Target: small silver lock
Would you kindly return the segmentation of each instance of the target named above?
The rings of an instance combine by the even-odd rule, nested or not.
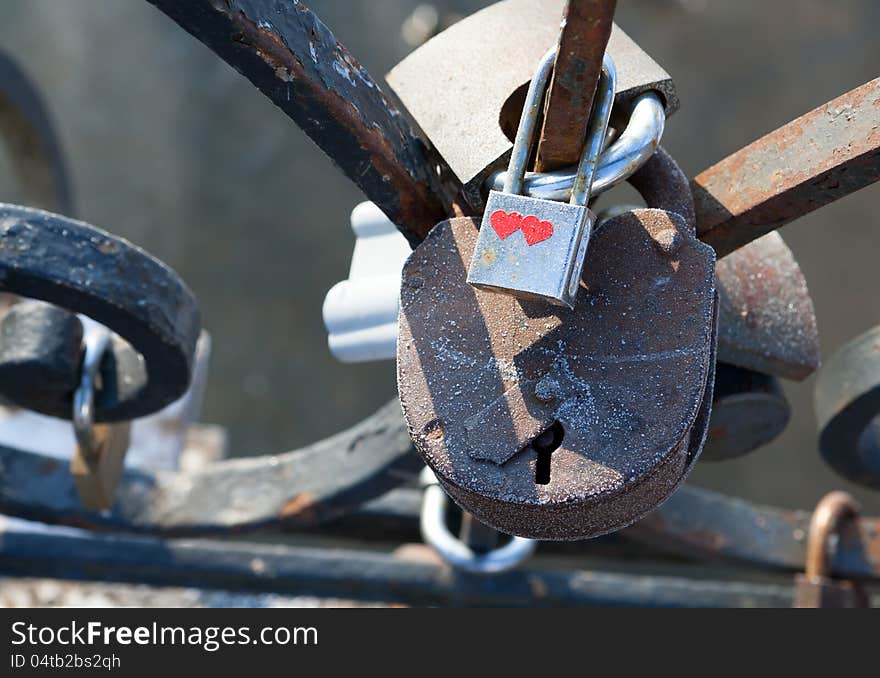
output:
[[[613,60],[606,52],[581,160],[568,204],[521,195],[538,119],[557,52],[553,47],[542,59],[528,91],[512,152],[503,191],[490,191],[467,281],[471,285],[486,290],[502,292],[529,299],[539,299],[573,308],[595,216],[588,206],[593,178],[604,143],[614,99],[616,76]]]

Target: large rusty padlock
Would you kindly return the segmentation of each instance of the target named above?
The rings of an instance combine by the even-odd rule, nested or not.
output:
[[[463,187],[462,197],[475,211],[482,211],[486,194],[485,184],[489,176],[506,165],[512,147],[511,140],[534,68],[548,47],[557,43],[565,0],[506,0],[492,5],[458,22],[411,53],[386,76],[387,82]],[[630,111],[638,97],[647,92],[657,93],[667,117],[678,108],[679,103],[671,77],[615,24],[607,48],[617,67],[615,111]]]
[[[795,591],[794,608],[853,608],[869,606],[869,598],[859,582],[831,578],[831,557],[835,548],[834,540],[839,539],[845,527],[857,525],[859,514],[859,506],[852,496],[845,492],[838,491],[827,494],[816,506],[809,527],[805,573],[795,576]]]
[[[403,271],[398,349],[398,385],[402,406],[414,444],[453,500],[480,520],[504,532],[541,539],[585,539],[623,527],[655,508],[679,485],[702,449],[710,411],[715,359],[716,310],[713,251],[695,238],[692,200],[687,181],[672,159],[661,150],[630,180],[653,209],[637,209],[610,219],[593,239],[575,310],[475,289],[464,280],[477,238],[477,219],[455,218],[439,224],[412,254]]]

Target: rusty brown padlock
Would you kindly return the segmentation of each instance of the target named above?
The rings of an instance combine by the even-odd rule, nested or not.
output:
[[[818,503],[812,517],[809,529],[805,572],[795,576],[795,591],[794,608],[861,608],[869,606],[869,598],[859,582],[832,578],[831,573],[831,562],[836,540],[847,525],[857,525],[860,511],[856,500],[846,492],[836,491],[828,494]]]
[[[639,209],[614,217],[596,234],[574,311],[473,288],[465,282],[476,239],[479,220],[464,217],[440,223],[411,255],[403,272],[398,350],[398,386],[403,409],[414,444],[452,498],[478,519],[504,532],[541,539],[581,539],[620,529],[658,506],[680,483],[702,449],[710,410],[715,356],[716,313],[713,251],[695,239],[693,205],[686,178],[662,148],[631,181],[652,209]]]

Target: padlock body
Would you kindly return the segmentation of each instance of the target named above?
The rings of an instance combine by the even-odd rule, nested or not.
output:
[[[810,576],[798,573],[795,577],[794,598],[793,608],[864,608],[869,606],[869,600],[864,589],[857,582],[834,579],[823,576]]]
[[[495,191],[491,190],[467,278],[468,283],[481,289],[502,292],[529,299],[538,299],[573,309],[595,215],[586,207]]]
[[[85,507],[91,510],[98,511],[110,509],[113,505],[115,491],[123,472],[125,455],[130,445],[131,435],[131,422],[95,425],[95,436],[99,447],[95,458],[90,458],[80,446],[76,447],[71,461],[70,468],[80,499]]]
[[[465,217],[438,224],[407,260],[401,282],[400,329],[397,348],[398,390],[412,443],[453,500],[479,520],[501,531],[538,539],[579,539],[595,537],[634,522],[669,496],[698,457],[706,434],[714,375],[715,318],[714,261],[712,250],[698,241],[679,214],[647,209],[618,216],[592,237],[575,310],[479,290],[466,283],[465,271],[476,249],[479,221]],[[531,443],[551,428],[563,433],[545,461]],[[678,247],[667,248],[669,231],[675,231]],[[538,473],[541,462],[548,466],[549,474]]]

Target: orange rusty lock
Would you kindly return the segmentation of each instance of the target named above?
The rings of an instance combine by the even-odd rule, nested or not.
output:
[[[846,608],[869,607],[869,600],[867,594],[858,582],[831,578],[831,562],[841,530],[849,523],[858,523],[860,509],[854,498],[846,492],[836,491],[828,494],[818,503],[811,519],[808,537],[805,574],[796,574],[794,608]]]

